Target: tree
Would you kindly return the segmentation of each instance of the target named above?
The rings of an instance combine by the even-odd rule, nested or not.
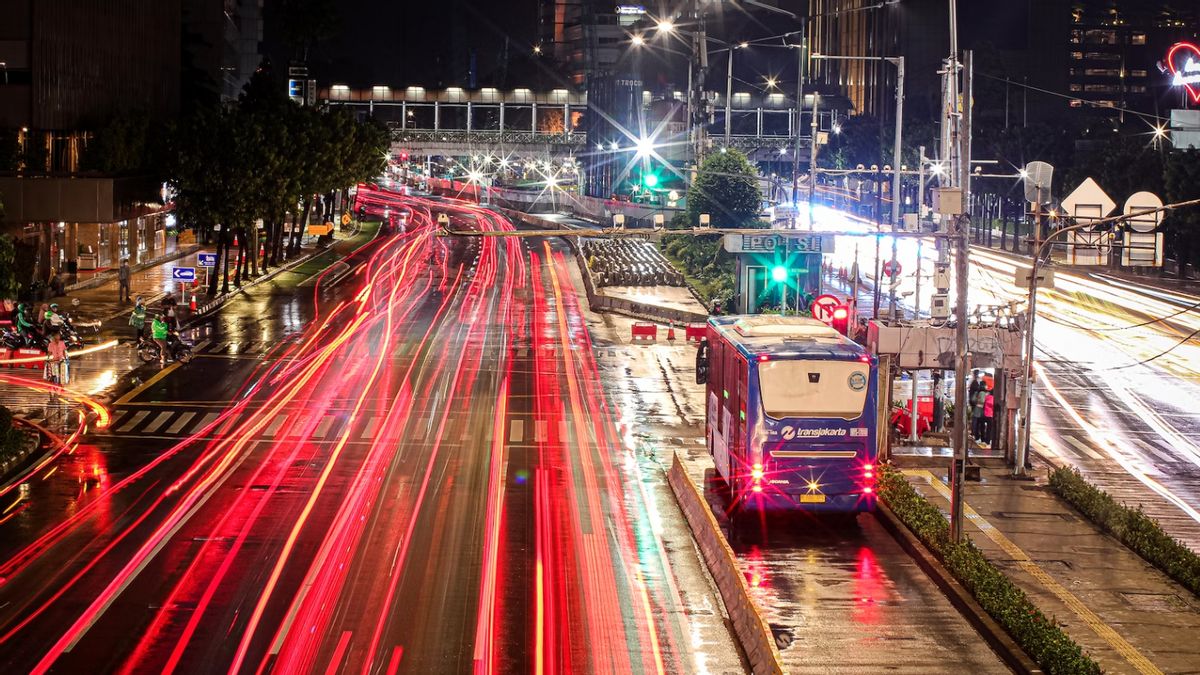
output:
[[[1163,190],[1164,164],[1163,155],[1143,138],[1124,136],[1115,136],[1104,140],[1091,142],[1076,158],[1071,169],[1067,173],[1064,191],[1073,189],[1090,176],[1119,204],[1135,192],[1148,190],[1161,195]]]
[[[12,237],[8,235],[0,235],[0,299],[12,299],[18,296],[21,285],[18,280],[17,250]]]
[[[687,212],[689,223],[698,223],[700,213],[709,213],[715,226],[734,227],[752,226],[761,210],[762,195],[758,185],[757,171],[742,152],[730,149],[724,152],[715,152],[706,157],[699,170],[695,181],[689,186],[687,196]]]
[[[1200,267],[1200,207],[1192,206],[1168,212],[1162,227],[1168,255],[1172,255],[1178,261],[1178,276],[1184,279],[1187,275],[1187,266]],[[1172,203],[1200,199],[1200,150],[1192,149],[1172,152],[1167,159],[1164,175],[1165,191],[1165,202]]]

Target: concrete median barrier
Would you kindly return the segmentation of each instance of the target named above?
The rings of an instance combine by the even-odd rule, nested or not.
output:
[[[676,454],[667,476],[673,492],[684,514],[710,573],[715,581],[738,640],[744,651],[752,671],[757,674],[783,674],[781,658],[769,627],[754,602],[744,576],[738,567],[734,553],[726,540],[700,491],[687,475]]]

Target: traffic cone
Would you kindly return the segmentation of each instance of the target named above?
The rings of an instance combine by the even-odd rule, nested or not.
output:
[[[194,313],[197,309],[197,303],[195,294],[193,294],[190,299],[189,306],[189,310]]]
[[[669,326],[666,338],[669,341],[673,341],[676,339],[675,332],[675,328],[672,322]]]

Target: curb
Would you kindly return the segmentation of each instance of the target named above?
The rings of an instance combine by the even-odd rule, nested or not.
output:
[[[1043,674],[1042,669],[1028,656],[1005,630],[979,604],[968,592],[882,501],[877,501],[875,517],[942,592],[955,608],[981,636],[988,645],[1013,671],[1022,675]]]
[[[226,302],[241,292],[254,287],[311,260],[316,257],[332,250],[332,245],[323,249],[314,250],[307,254],[288,262],[269,273],[258,277],[227,293],[219,295],[203,305],[197,307],[196,311],[191,314],[185,327],[189,327],[197,320],[205,317],[205,315],[219,308]],[[377,239],[381,234],[382,228],[376,230],[375,235],[362,244],[339,258],[335,262],[342,260],[354,254]]]
[[[171,254],[129,267],[131,273],[137,272],[173,261],[196,252],[204,246],[200,244],[192,244],[183,249],[178,249]],[[85,281],[69,285],[64,287],[64,292],[69,293],[75,291],[88,289],[116,279],[116,271],[104,271]]]
[[[673,455],[673,462],[668,474],[668,480],[680,508],[683,512],[707,567],[716,584],[738,640],[753,672],[757,674],[783,674],[781,656],[769,627],[753,600],[744,576],[738,567],[734,553],[720,530],[715,518],[695,485],[687,475],[677,453]]]

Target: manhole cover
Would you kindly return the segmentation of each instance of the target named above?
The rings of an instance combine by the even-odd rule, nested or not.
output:
[[[1134,610],[1158,612],[1172,612],[1187,609],[1187,603],[1176,595],[1172,594],[1138,593],[1134,592],[1120,592],[1121,596]]]

